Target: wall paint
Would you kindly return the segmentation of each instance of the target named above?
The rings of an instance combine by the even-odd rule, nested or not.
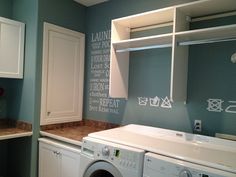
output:
[[[3,17],[7,18],[11,18],[12,14],[12,0],[0,0],[0,16]],[[7,104],[6,93],[4,97],[0,97],[0,119],[3,118],[5,118],[7,115]],[[0,87],[5,89],[6,92],[8,90],[7,85],[7,79],[1,78],[0,79]]]
[[[18,120],[29,122],[33,124],[33,134],[32,138],[22,138],[5,142],[1,147],[1,153],[5,153],[8,148],[8,156],[1,156],[1,163],[5,164],[5,166],[0,165],[4,169],[8,176],[14,176],[25,177],[29,176],[34,177],[38,176],[37,173],[38,150],[38,145],[37,141],[39,136],[40,103],[41,83],[42,48],[43,30],[43,22],[45,21],[77,31],[84,32],[85,30],[85,12],[86,8],[71,0],[63,0],[59,3],[55,0],[25,0],[17,1],[19,0],[9,1],[1,0],[0,3],[1,7],[0,10],[4,9],[4,13],[0,11],[0,15],[9,17],[26,23],[26,33],[24,77],[24,80],[10,79],[0,79],[0,83],[6,87],[7,87],[7,93],[11,93],[7,98],[8,107],[10,108],[7,112],[7,117]],[[56,7],[58,11],[54,11]],[[8,159],[8,165],[6,163]]]
[[[38,3],[38,35],[37,52],[36,85],[36,91],[34,107],[35,107],[34,124],[35,128],[34,130],[34,134],[37,133],[36,137],[32,139],[35,142],[32,147],[33,151],[34,151],[34,155],[31,161],[31,177],[38,177],[37,170],[37,163],[38,159],[37,157],[38,151],[38,147],[37,140],[39,136],[38,131],[39,133],[40,117],[40,112],[41,90],[41,85],[42,65],[42,61],[43,29],[43,22],[47,22],[77,31],[81,32],[85,32],[85,12],[86,8],[70,0],[62,0],[59,2],[56,0],[39,0]]]
[[[85,31],[85,15],[86,7],[82,6],[75,2],[70,0],[59,0],[61,1],[55,0],[39,0],[38,3],[38,32],[37,37],[38,35],[37,52],[36,85],[36,91],[34,107],[35,107],[34,124],[35,128],[34,129],[34,134],[37,134],[35,138],[33,136],[33,141],[35,142],[32,147],[34,154],[31,161],[31,177],[38,177],[37,170],[37,164],[38,160],[37,156],[38,152],[38,147],[37,140],[39,136],[40,114],[41,91],[42,62],[43,30],[43,22],[47,22],[67,28],[73,30],[78,31],[84,33]]]
[[[0,0],[0,16],[7,18],[11,18],[12,14],[12,0]]]
[[[14,0],[12,6],[12,19],[22,22],[26,24],[25,40],[25,47],[24,70],[24,79],[7,79],[8,91],[7,104],[8,106],[7,117],[12,119],[24,121],[28,122],[33,124],[33,131],[35,128],[34,119],[35,109],[34,111],[35,99],[35,93],[36,71],[35,73],[36,68],[37,36],[37,29],[38,13],[37,0],[25,0],[17,1],[19,0]],[[33,137],[34,141],[31,140],[31,137],[27,138],[22,138],[14,140],[8,141],[8,155],[7,176],[20,176],[25,177],[30,176],[31,171],[36,168],[36,164],[35,160],[37,157],[37,151],[31,148],[37,146],[37,140],[35,137],[39,134],[35,131]]]
[[[89,96],[90,80],[93,77],[90,70],[91,68],[92,36],[98,32],[110,30],[111,21],[112,19],[168,6],[189,1],[160,1],[152,0],[144,1],[140,0],[120,1],[113,0],[87,9],[87,13],[86,36],[87,34],[86,49],[86,68],[84,108],[84,117],[87,119],[93,119],[103,121],[107,121],[120,124],[127,124],[134,123],[154,126],[188,132],[192,132],[193,123],[196,118],[202,120],[203,126],[203,134],[212,136],[217,132],[223,133],[236,134],[236,123],[235,114],[225,113],[216,113],[207,111],[208,104],[207,101],[210,98],[220,98],[226,101],[236,100],[235,90],[236,82],[232,76],[236,74],[235,66],[230,61],[230,57],[235,50],[235,43],[223,43],[211,45],[190,47],[189,61],[188,88],[188,97],[187,104],[181,103],[172,103],[172,109],[155,108],[139,106],[137,98],[141,96],[146,97],[152,97],[157,96],[161,97],[169,95],[169,85],[170,57],[168,49],[149,50],[142,52],[132,52],[130,58],[129,95],[128,102],[121,98],[120,105],[119,114],[107,113],[103,113],[89,110],[91,96]],[[218,68],[218,71],[225,73],[220,77],[214,77],[213,73],[207,74],[209,68]],[[211,92],[214,88],[211,87],[217,85],[216,92]],[[198,72],[202,70],[203,65],[205,68],[204,72]],[[207,52],[209,51],[216,51],[215,54]],[[211,60],[217,61],[209,64]],[[197,23],[195,27],[201,25]],[[198,58],[201,54],[202,58]]]
[[[7,174],[7,165],[8,161],[7,156],[8,152],[7,149],[8,143],[5,139],[5,141],[0,141],[0,176],[4,176],[5,177]],[[3,17],[7,18],[11,18],[12,14],[12,0],[0,0],[0,16]],[[0,119],[3,118],[5,118],[7,114],[6,111],[7,113],[6,101],[6,97],[0,97],[0,110],[1,108],[0,115]],[[7,79],[0,78],[0,87],[5,88],[3,89],[7,90]]]

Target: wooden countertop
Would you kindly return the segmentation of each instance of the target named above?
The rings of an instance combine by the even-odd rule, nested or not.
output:
[[[5,119],[0,121],[0,140],[10,139],[15,138],[23,137],[32,136],[32,128],[31,124],[19,121],[14,121]]]
[[[76,126],[72,127],[68,127],[57,129],[48,130],[40,131],[40,133],[43,137],[44,136],[59,140],[69,143],[73,144],[78,145],[80,146],[82,142],[82,138],[86,136],[90,133],[98,131],[105,130],[103,129],[94,127],[86,126]]]
[[[83,137],[87,136],[90,133],[96,132],[112,128],[119,126],[117,125],[116,125],[108,123],[94,121],[90,121],[86,120],[88,121],[79,122],[78,124],[72,124],[69,126],[56,126],[56,128],[50,127],[49,129],[41,128],[42,129],[40,132],[41,136],[44,136],[58,140],[68,143],[81,146]]]

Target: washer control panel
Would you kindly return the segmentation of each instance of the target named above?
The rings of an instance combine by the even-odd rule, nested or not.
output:
[[[94,139],[94,138],[87,137],[83,139],[83,141],[81,153],[92,158],[94,158],[94,160],[104,160],[109,162],[113,164],[117,167],[129,169],[134,170],[139,170],[143,165],[144,154],[144,150],[142,150],[122,145],[116,144],[111,142],[107,142],[103,140]]]
[[[223,171],[218,169],[212,168],[197,164],[188,162],[181,160],[152,153],[147,153],[145,154],[144,163],[144,173],[143,177],[167,177],[165,176],[172,177],[236,177],[236,174],[234,173]]]

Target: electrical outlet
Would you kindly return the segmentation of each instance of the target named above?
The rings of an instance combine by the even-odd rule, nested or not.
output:
[[[201,120],[194,120],[194,132],[201,132],[202,130],[202,124]]]

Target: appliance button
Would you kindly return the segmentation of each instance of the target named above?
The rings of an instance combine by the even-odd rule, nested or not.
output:
[[[189,171],[185,169],[183,170],[179,173],[179,177],[192,177],[191,173],[189,172],[191,171]]]
[[[102,150],[102,155],[105,156],[109,156],[110,155],[110,151],[108,147],[106,145]]]

